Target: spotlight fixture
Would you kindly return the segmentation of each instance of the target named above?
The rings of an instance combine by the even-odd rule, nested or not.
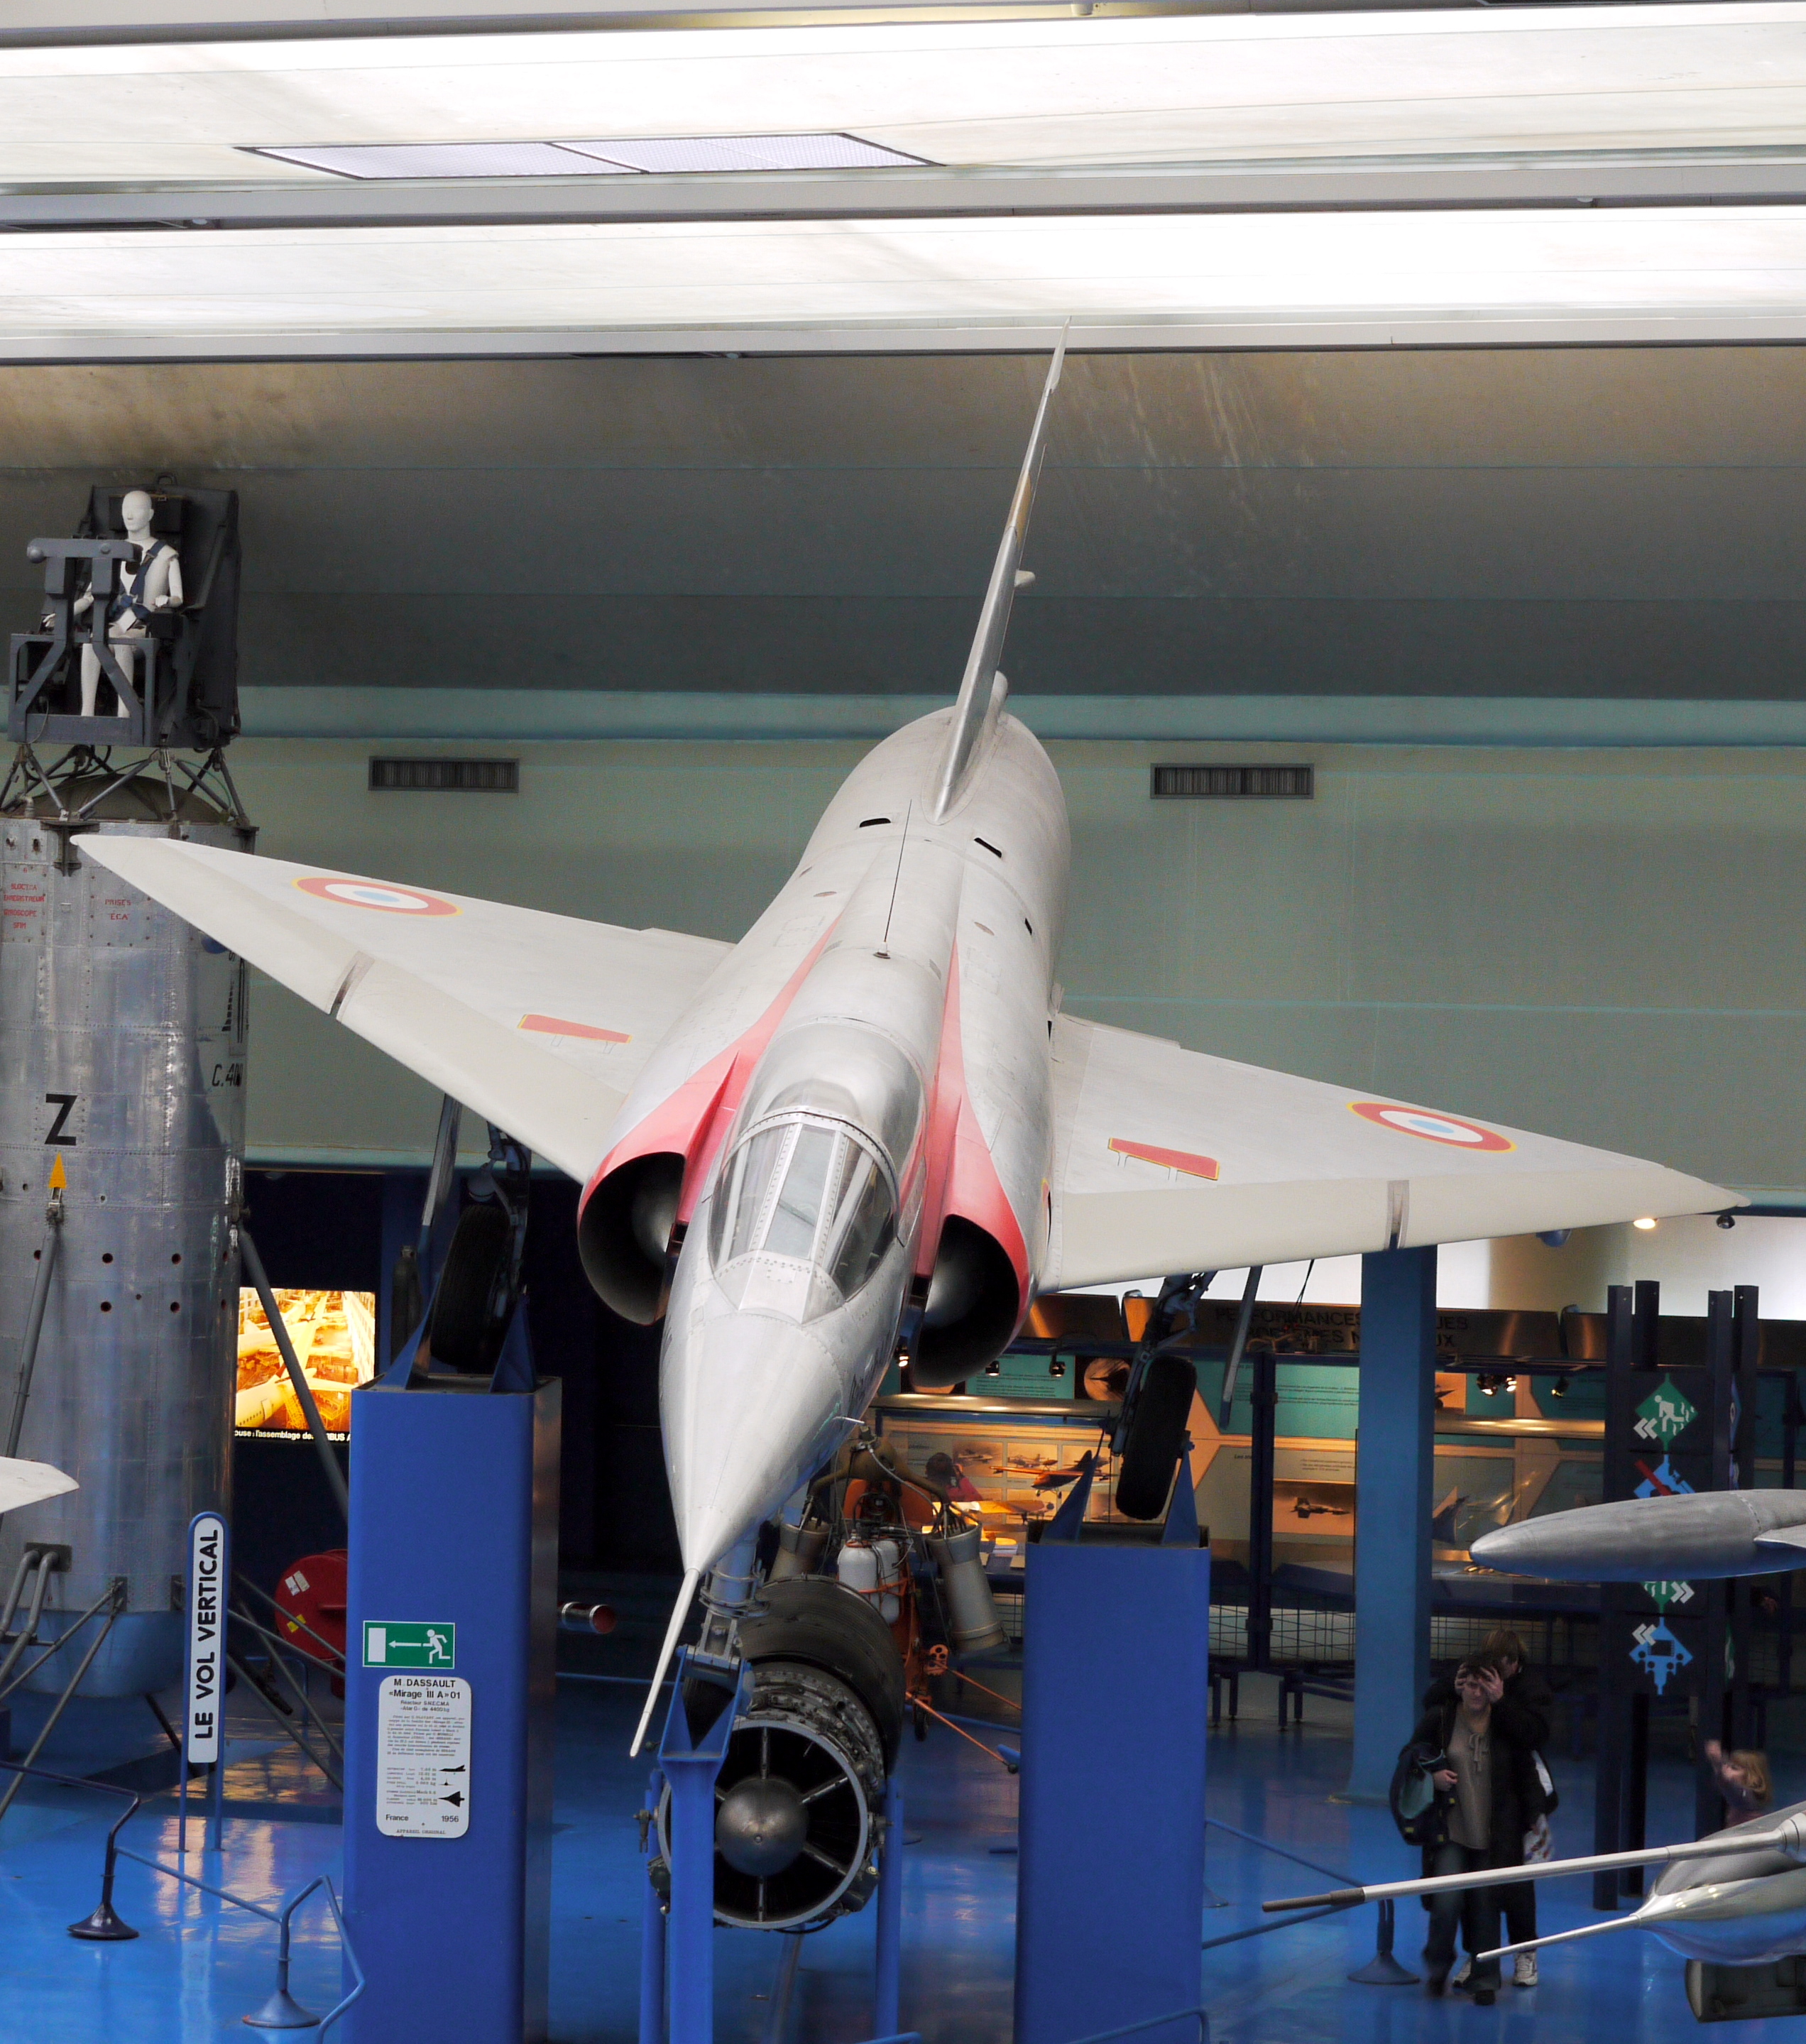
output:
[[[1729,1212],[1720,1213],[1716,1217],[1716,1224],[1720,1229],[1729,1230],[1734,1228],[1736,1224],[1736,1219],[1734,1214]]]
[[[994,1359],[986,1366],[986,1374],[989,1377],[997,1377],[1001,1375],[1001,1359]]]
[[[1055,1379],[1063,1379],[1066,1374],[1066,1365],[1063,1360],[1056,1358],[1050,1360],[1049,1369],[1050,1377]]]
[[[1658,1224],[1654,1218],[1645,1216],[1635,1219],[1632,1224],[1635,1228],[1642,1231],[1653,1231]]]

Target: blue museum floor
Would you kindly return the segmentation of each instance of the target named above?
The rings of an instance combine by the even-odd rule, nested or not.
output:
[[[120,1875],[118,1908],[144,1934],[133,1944],[85,1946],[65,1934],[94,1904],[103,1832],[118,1808],[91,1792],[41,1792],[34,1785],[0,1826],[0,2038],[180,2044],[245,2035],[240,2019],[270,1992],[275,1938],[266,1923],[129,1865]],[[1506,1989],[1493,2008],[1427,1999],[1420,1988],[1350,1986],[1346,1975],[1372,1952],[1374,1912],[1368,1908],[1205,1953],[1205,1982],[1216,2044],[1416,2044],[1612,2037],[1615,2044],[1652,2044],[1694,2034],[1677,1960],[1636,1932],[1546,1953],[1537,1989]],[[929,2044],[1005,2044],[1010,2034],[1015,1782],[969,1744],[937,1728],[924,1746],[906,1742],[902,1770],[909,1837],[903,2014]],[[561,1681],[552,1961],[552,2036],[561,2044],[618,2044],[635,2036],[640,1881],[636,1823],[645,1774],[624,1753],[637,1692],[626,1684]],[[1270,1684],[1244,1682],[1240,1722],[1212,1735],[1210,1807],[1214,1818],[1331,1868],[1374,1880],[1413,1871],[1384,1812],[1332,1802],[1347,1765],[1347,1711],[1315,1701],[1304,1727],[1277,1727]],[[337,1862],[335,1808],[265,1720],[235,1719],[223,1885],[266,1902]],[[870,1912],[805,1942],[786,2034],[797,2044],[850,2044],[870,2036]],[[148,1710],[133,1704],[76,1705],[58,1731],[44,1763],[149,1788],[168,1775],[171,1758]],[[1208,1877],[1224,1905],[1205,1914],[1206,1939],[1258,1923],[1260,1899],[1315,1888],[1316,1876],[1212,1828]],[[717,2034],[724,2044],[762,2044],[782,1942],[751,1933],[719,1934]],[[330,1920],[309,1913],[298,1927],[293,1987],[304,2004],[324,2009],[335,1999],[338,1958]],[[1590,1845],[1589,1764],[1557,1758],[1558,1847],[1582,1852]],[[1693,1777],[1678,1756],[1652,1769],[1650,1837],[1685,1835]],[[150,1796],[125,1836],[140,1850],[175,1859],[175,1796],[167,1788]],[[1573,1881],[1543,1888],[1545,1930],[1593,1921],[1587,1885]],[[1806,1796],[1806,1761],[1776,1752],[1780,1800]],[[1400,1908],[1399,1957],[1415,1960],[1422,1913],[1412,1904]],[[1753,2044],[1754,2024],[1720,2026],[1721,2044]],[[18,1742],[33,1730],[29,1704],[14,1727]],[[1074,1878],[1083,1880],[1084,1839],[1074,1840]],[[196,1824],[187,1865],[203,1872]]]

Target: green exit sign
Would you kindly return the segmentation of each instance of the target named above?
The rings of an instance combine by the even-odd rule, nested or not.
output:
[[[455,1625],[451,1622],[365,1621],[363,1628],[363,1664],[366,1668],[452,1669],[455,1665]]]

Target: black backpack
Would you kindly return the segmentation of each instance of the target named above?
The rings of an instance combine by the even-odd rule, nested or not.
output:
[[[1412,1742],[1401,1750],[1388,1797],[1392,1814],[1402,1839],[1408,1844],[1421,1846],[1440,1844],[1444,1837],[1446,1801],[1431,1777],[1448,1765],[1446,1753],[1436,1746]]]

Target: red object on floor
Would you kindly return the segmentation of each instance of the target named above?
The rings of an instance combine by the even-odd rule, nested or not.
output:
[[[280,1614],[275,1629],[286,1644],[333,1672],[333,1694],[343,1695],[342,1673],[346,1642],[348,1551],[340,1548],[303,1557],[285,1570],[275,1594]]]

